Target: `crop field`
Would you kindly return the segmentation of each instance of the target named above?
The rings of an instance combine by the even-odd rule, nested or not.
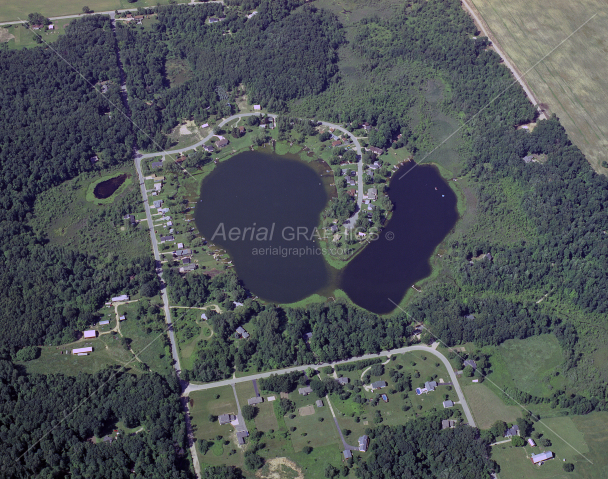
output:
[[[606,50],[605,26],[608,4],[599,0],[592,0],[582,3],[546,0],[531,2],[523,0],[471,0],[497,41],[526,80],[537,99],[551,113],[557,114],[567,131],[570,138],[583,152],[594,169],[604,174],[608,172],[608,163],[601,165],[608,160],[608,105],[605,100],[608,89],[608,77],[603,73]]]

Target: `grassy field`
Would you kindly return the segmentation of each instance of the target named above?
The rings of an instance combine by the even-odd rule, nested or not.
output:
[[[552,389],[562,385],[562,377],[558,375],[558,367],[563,361],[562,351],[555,336],[550,334],[546,334],[521,340],[514,339],[506,341],[495,349],[495,353],[491,356],[492,372],[488,377],[495,383],[506,386],[514,386],[533,395],[546,396],[550,394]]]
[[[60,35],[65,33],[65,27],[71,20],[58,20],[54,25],[54,30],[40,30],[34,31],[26,28],[22,25],[18,24],[11,25],[9,28],[1,27],[0,34],[0,43],[8,42],[8,49],[21,49],[40,45],[44,45],[44,42],[48,43],[52,43],[58,39]],[[38,35],[42,36],[43,42],[39,43],[34,39]],[[0,7],[1,12],[2,7]]]
[[[600,166],[608,159],[608,104],[597,99],[604,98],[608,89],[608,77],[602,73],[605,53],[605,20],[608,13],[608,4],[599,0],[592,0],[582,3],[545,0],[530,2],[523,0],[471,0],[495,38],[520,72],[526,74],[525,79],[539,101],[547,106],[549,112],[557,114],[573,142],[584,152],[593,168],[598,172],[607,173],[608,168]],[[563,41],[589,19],[588,23],[565,41]],[[534,69],[528,71],[542,60]]]
[[[463,385],[463,392],[466,398],[478,428],[483,429],[488,429],[492,424],[498,420],[502,420],[508,423],[513,423],[516,419],[522,415],[522,409],[518,406],[507,406],[495,392],[484,383],[467,383],[464,378],[461,382]]]
[[[564,417],[545,419],[540,423],[535,423],[535,430],[541,433],[553,443],[550,447],[535,447],[513,448],[507,444],[492,447],[492,458],[500,464],[501,470],[498,479],[517,479],[521,478],[542,479],[563,479],[570,478],[581,479],[604,478],[608,477],[608,458],[605,453],[608,447],[608,439],[605,433],[608,427],[608,412],[597,412],[584,416]],[[550,450],[556,455],[555,459],[548,461],[541,467],[534,466],[529,459],[530,454],[536,454],[544,450]],[[565,473],[562,467],[564,460],[575,465],[574,473]],[[566,440],[560,439],[558,435]]]
[[[169,0],[139,0],[135,3],[130,3],[126,0],[95,0],[84,3],[79,0],[63,0],[56,2],[49,0],[26,0],[23,2],[0,2],[0,22],[6,22],[21,19],[26,21],[28,13],[38,12],[48,17],[82,14],[82,7],[87,4],[94,12],[113,11],[119,9],[131,9],[135,10],[139,7],[153,7],[159,4],[168,4]]]

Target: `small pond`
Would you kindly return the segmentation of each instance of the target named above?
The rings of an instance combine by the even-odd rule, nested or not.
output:
[[[129,175],[127,174],[123,174],[101,182],[96,185],[93,192],[96,199],[103,199],[108,198],[114,194],[119,187],[125,182]]]

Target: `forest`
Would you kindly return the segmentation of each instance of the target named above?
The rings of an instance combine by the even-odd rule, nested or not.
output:
[[[34,232],[28,225],[37,195],[83,172],[100,168],[89,161],[96,154],[101,164],[109,166],[130,160],[133,143],[131,124],[122,113],[115,40],[107,17],[94,15],[71,22],[54,46],[60,55],[47,48],[39,47],[18,51],[0,49],[0,203],[0,238],[0,282],[4,285],[0,293],[0,357],[8,358],[23,346],[60,343],[74,340],[74,330],[81,330],[94,321],[93,313],[114,293],[136,293],[145,283],[156,280],[152,258],[147,255],[114,261],[98,257],[95,251],[76,251],[50,244],[44,232]],[[92,87],[106,81],[107,92],[102,95]]]
[[[186,444],[185,425],[179,402],[180,386],[176,379],[151,373],[139,377],[112,369],[103,370],[96,374],[71,377],[60,375],[27,375],[8,361],[0,360],[0,394],[2,398],[2,413],[0,417],[0,475],[4,478],[43,477],[105,478],[149,478],[164,479],[169,477],[184,479],[191,477],[183,457]],[[111,442],[92,443],[93,436],[99,438],[109,434],[114,438]],[[117,422],[122,424],[118,436],[113,435]],[[126,433],[125,428],[142,430],[136,433]]]
[[[142,32],[130,27],[119,25],[117,36],[121,50],[124,54],[133,120],[148,133],[138,133],[137,141],[141,148],[153,148],[149,136],[163,146],[167,134],[183,119],[193,118],[196,122],[203,122],[211,115],[219,114],[227,116],[235,112],[233,99],[228,106],[220,101],[216,90],[219,85],[230,93],[242,83],[246,87],[250,101],[279,112],[285,109],[286,102],[292,99],[315,95],[326,89],[337,73],[335,49],[343,42],[342,28],[333,14],[310,5],[297,9],[302,3],[297,0],[265,1],[259,5],[258,14],[250,19],[240,9],[227,7],[223,21],[213,24],[205,23],[209,17],[222,15],[221,4],[199,5],[195,10],[185,4],[158,8],[158,20],[152,32]],[[194,77],[171,89],[165,77],[165,66],[168,59],[186,60]]]

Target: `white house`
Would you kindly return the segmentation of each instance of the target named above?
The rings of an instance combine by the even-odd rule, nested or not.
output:
[[[92,338],[96,338],[96,331],[94,330],[87,330],[89,331],[84,331],[84,338],[87,339]]]
[[[72,354],[77,355],[81,354],[82,353],[89,353],[93,352],[93,348],[91,347],[84,347],[86,348],[81,348],[73,349]]]

